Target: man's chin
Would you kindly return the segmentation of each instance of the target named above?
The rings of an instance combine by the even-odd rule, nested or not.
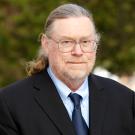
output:
[[[81,80],[85,78],[88,74],[86,72],[77,70],[73,70],[75,71],[71,71],[66,74],[65,75],[69,78],[73,80]]]

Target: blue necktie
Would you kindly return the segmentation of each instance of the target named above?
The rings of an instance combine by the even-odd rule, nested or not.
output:
[[[72,115],[72,121],[75,128],[76,134],[79,135],[88,135],[88,128],[84,119],[81,113],[80,100],[83,98],[81,96],[75,93],[73,95],[72,92],[69,96],[72,101],[74,105],[74,109]]]

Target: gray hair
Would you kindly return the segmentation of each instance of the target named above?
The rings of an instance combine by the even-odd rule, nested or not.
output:
[[[66,4],[62,5],[53,10],[48,17],[45,25],[44,30],[47,35],[51,32],[52,25],[55,20],[59,19],[63,19],[71,17],[76,17],[85,16],[89,18],[90,18],[90,19],[93,23],[93,19],[91,14],[85,9],[78,5],[74,4]]]
[[[55,21],[55,20],[68,18],[73,17],[79,17],[83,16],[88,17],[93,23],[94,28],[95,26],[92,15],[91,13],[82,7],[78,5],[74,4],[65,4],[63,5],[62,5],[53,10],[48,17],[45,24],[44,29],[44,33],[48,36],[50,36],[53,28],[53,24]],[[30,62],[29,61],[26,68],[28,75],[32,75],[39,72],[43,70],[47,67],[48,63],[48,59],[45,53],[42,48],[40,48],[36,60],[34,60]],[[96,33],[97,41],[99,41],[99,35],[97,34]],[[42,37],[44,35],[41,35],[41,39]],[[96,32],[96,29],[95,30]]]

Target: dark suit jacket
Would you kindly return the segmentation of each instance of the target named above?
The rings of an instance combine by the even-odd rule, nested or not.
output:
[[[62,101],[52,81],[48,75],[46,71],[40,73],[28,78],[13,84],[1,90],[0,91],[0,135],[76,135],[71,121]],[[135,127],[135,101],[134,92],[133,92],[125,87],[114,81],[93,75],[91,74],[89,77],[90,99],[90,131],[89,135],[135,135],[134,131]]]

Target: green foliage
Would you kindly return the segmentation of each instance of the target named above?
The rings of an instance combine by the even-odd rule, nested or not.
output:
[[[126,74],[127,75],[131,75],[135,70],[135,45],[134,47],[135,41],[135,16],[135,12],[134,7],[135,1],[131,0],[127,0],[123,1],[120,0],[108,1],[103,0],[101,4],[99,2],[95,4],[95,7],[93,8],[95,15],[95,19],[97,23],[97,25],[102,37],[101,44],[101,51],[99,59],[98,64],[104,67],[113,73],[120,75]]]
[[[135,70],[135,25],[135,12],[134,8],[135,2],[134,0],[101,0],[103,1],[97,0],[46,0],[1,0],[0,3],[0,66],[0,86],[3,86],[16,80],[23,78],[26,74],[24,68],[25,62],[30,60],[34,58],[36,54],[37,50],[40,45],[38,41],[38,35],[43,31],[44,27],[44,23],[46,18],[50,11],[59,5],[65,3],[76,3],[81,5],[92,11],[96,24],[98,30],[101,34],[101,42],[99,46],[98,56],[97,61],[97,65],[99,65],[106,68],[110,71],[119,75],[126,74],[132,74]]]

